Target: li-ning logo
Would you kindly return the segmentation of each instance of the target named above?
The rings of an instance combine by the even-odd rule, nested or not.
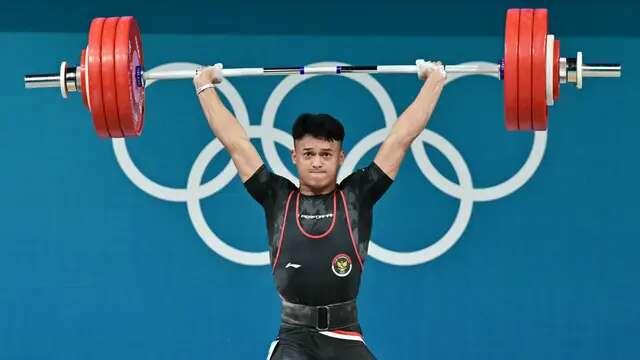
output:
[[[314,215],[300,214],[300,218],[305,219],[311,219],[316,220],[321,219],[332,218],[333,216],[333,214],[331,213],[329,214]]]
[[[416,251],[405,252],[393,251],[382,247],[371,240],[368,253],[372,257],[389,264],[405,266],[422,264],[440,256],[453,246],[464,232],[470,220],[474,202],[488,202],[510,195],[524,185],[536,171],[544,155],[548,134],[543,131],[534,132],[533,146],[525,163],[512,177],[499,184],[482,188],[474,187],[469,169],[462,156],[452,144],[440,135],[426,128],[411,146],[411,151],[420,171],[439,190],[460,200],[458,211],[450,228],[440,239],[428,246]],[[238,173],[231,161],[214,179],[202,184],[203,176],[208,165],[224,147],[219,140],[215,139],[205,146],[193,163],[185,188],[173,188],[159,184],[146,177],[133,162],[128,152],[125,139],[114,138],[112,142],[116,158],[123,171],[132,182],[143,191],[161,200],[186,203],[189,215],[196,232],[211,249],[228,260],[244,265],[269,265],[269,251],[253,252],[240,250],[228,244],[218,237],[208,225],[202,211],[200,201],[223,189]],[[292,150],[293,142],[289,134],[274,127],[275,116],[279,106],[289,91],[302,82],[313,77],[327,75],[310,75],[302,76],[292,75],[284,78],[272,92],[264,108],[261,125],[250,125],[248,112],[242,98],[227,79],[217,86],[229,102],[236,117],[246,130],[250,138],[260,139],[266,161],[276,173],[287,178],[294,183],[299,182],[283,163],[276,149],[276,142]],[[373,148],[383,142],[389,130],[398,117],[396,109],[389,95],[379,82],[369,74],[342,74],[365,87],[376,99],[384,115],[385,127],[374,131],[356,143],[348,153],[338,175],[339,182],[354,170],[358,162]],[[423,142],[433,146],[450,161],[459,183],[454,183],[441,174],[429,160]],[[190,63],[169,63],[150,70],[192,70],[202,66]],[[447,83],[471,74],[448,74]],[[343,63],[328,62],[313,64],[309,66],[325,66],[348,65]],[[470,62],[465,65],[497,65],[483,62]],[[150,86],[155,81],[149,80],[145,85]]]

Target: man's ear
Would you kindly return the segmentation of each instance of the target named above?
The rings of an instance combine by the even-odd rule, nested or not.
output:
[[[339,156],[339,165],[342,166],[345,159],[345,155],[343,150],[341,148]]]
[[[295,146],[294,149],[291,150],[291,159],[293,164],[295,165],[296,163],[296,157]]]

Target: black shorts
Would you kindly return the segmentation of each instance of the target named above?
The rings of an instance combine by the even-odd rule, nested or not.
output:
[[[352,360],[366,360],[375,359],[358,333],[344,332],[337,331],[333,332],[319,332],[313,329],[283,325],[282,324],[278,338],[272,345],[267,360],[343,360],[347,359]]]

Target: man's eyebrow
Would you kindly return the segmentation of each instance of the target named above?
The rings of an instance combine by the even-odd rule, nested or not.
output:
[[[334,150],[331,148],[321,148],[320,151],[331,152]],[[308,148],[303,148],[303,151],[307,151],[314,150],[314,148],[312,147],[306,147]]]

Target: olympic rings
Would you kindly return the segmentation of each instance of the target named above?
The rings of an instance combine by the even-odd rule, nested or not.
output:
[[[441,239],[420,250],[408,252],[398,252],[386,249],[370,240],[369,255],[385,263],[402,266],[418,265],[434,259],[443,254],[457,242],[469,223],[474,201],[490,201],[509,195],[525,184],[536,171],[544,155],[547,137],[545,132],[535,132],[533,145],[528,158],[520,170],[506,182],[485,188],[474,188],[469,168],[461,155],[451,143],[433,131],[425,129],[411,147],[412,153],[419,168],[429,181],[441,191],[460,200],[457,214],[450,228]],[[193,225],[197,233],[211,249],[229,261],[244,265],[269,265],[269,251],[255,252],[243,251],[229,245],[219,238],[208,225],[200,206],[200,200],[216,193],[226,186],[238,173],[231,160],[220,173],[205,184],[200,183],[208,165],[223,148],[218,139],[212,140],[198,155],[190,171],[186,187],[181,189],[164,186],[151,180],[141,173],[131,159],[124,139],[112,139],[116,160],[127,177],[140,189],[150,195],[165,201],[185,202]],[[243,99],[227,79],[217,86],[229,102],[236,117],[245,128],[251,138],[260,138],[266,161],[275,172],[297,184],[297,179],[284,164],[277,153],[276,142],[292,150],[293,142],[289,134],[274,127],[277,109],[289,91],[305,80],[318,75],[310,75],[306,77],[292,76],[285,77],[273,91],[264,108],[261,125],[251,127],[247,110]],[[386,127],[372,132],[357,143],[347,155],[339,174],[340,180],[352,172],[360,159],[371,149],[384,141],[389,128],[398,117],[395,107],[385,88],[369,74],[348,74],[344,76],[364,86],[375,98],[383,112]],[[431,144],[451,162],[460,184],[455,184],[439,173],[428,158],[423,143]],[[150,70],[191,70],[201,66],[196,63],[169,63]],[[308,65],[320,66],[349,65],[343,63],[326,62]],[[447,78],[447,83],[466,75],[452,74]],[[487,63],[470,62],[475,65]],[[148,81],[147,87],[154,82]]]

